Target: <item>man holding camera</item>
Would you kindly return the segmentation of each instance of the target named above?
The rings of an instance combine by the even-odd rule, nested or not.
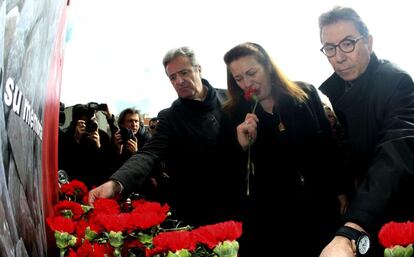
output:
[[[98,185],[107,180],[115,169],[112,163],[115,157],[115,146],[111,141],[109,135],[104,131],[98,128],[96,117],[97,106],[90,104],[86,105],[78,104],[72,108],[72,120],[68,128],[59,141],[59,169],[67,172],[69,180],[81,180],[90,188],[95,185]]]
[[[149,138],[148,134],[145,130],[142,124],[141,116],[139,111],[133,108],[126,108],[119,114],[118,121],[119,130],[113,135],[115,144],[117,147],[117,151],[119,155],[117,169],[130,157],[134,154],[146,143]]]

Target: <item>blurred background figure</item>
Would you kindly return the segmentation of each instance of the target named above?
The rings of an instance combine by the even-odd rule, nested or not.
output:
[[[329,105],[325,104],[324,105],[324,109],[327,116],[329,120],[329,122],[332,128],[332,131],[334,135],[337,139],[342,139],[343,137],[344,131],[336,115]]]
[[[115,157],[115,146],[111,141],[109,135],[104,131],[98,127],[98,123],[96,117],[97,106],[93,104],[76,104],[72,110],[72,120],[68,128],[62,134],[59,140],[59,170],[66,170],[69,180],[77,179],[82,181],[90,188],[107,180],[110,175],[114,171],[113,164]]]
[[[151,136],[156,132],[156,127],[158,123],[158,118],[156,117],[154,117],[149,120],[148,128],[148,132],[149,132]]]
[[[143,119],[140,114],[139,110],[132,108],[126,108],[119,113],[118,122],[119,130],[114,135],[114,141],[117,148],[118,157],[117,160],[117,169],[129,158],[134,154],[147,142],[150,137],[148,132],[144,130]]]

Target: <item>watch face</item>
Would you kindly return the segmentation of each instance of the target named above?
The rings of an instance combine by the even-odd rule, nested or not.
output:
[[[358,252],[362,255],[366,254],[368,251],[370,247],[370,240],[368,236],[364,235],[362,236],[361,236],[359,240],[357,245],[358,249]]]

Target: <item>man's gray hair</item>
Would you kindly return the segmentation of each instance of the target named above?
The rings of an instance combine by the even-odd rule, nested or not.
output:
[[[179,56],[189,57],[191,65],[195,67],[198,66],[199,66],[199,64],[196,57],[194,52],[190,47],[184,46],[182,47],[176,48],[169,50],[166,54],[163,59],[163,62],[164,68],[174,59]]]
[[[334,24],[340,21],[351,21],[357,29],[361,35],[366,38],[370,35],[368,28],[359,15],[354,9],[347,7],[335,6],[335,7],[327,12],[323,13],[319,16],[319,21],[320,37],[322,32],[323,27]]]

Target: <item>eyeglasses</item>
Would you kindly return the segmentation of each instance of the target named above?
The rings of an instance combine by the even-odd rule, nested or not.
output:
[[[336,49],[338,46],[340,50],[345,53],[349,53],[354,51],[356,43],[364,37],[362,35],[357,38],[353,39],[349,38],[346,38],[341,41],[337,44],[326,44],[319,50],[328,57],[332,57],[336,55]]]

